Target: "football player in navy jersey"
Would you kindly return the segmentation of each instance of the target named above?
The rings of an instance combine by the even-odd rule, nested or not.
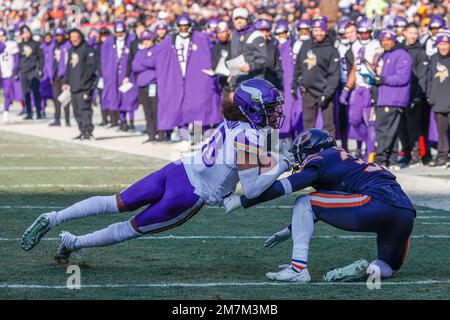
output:
[[[370,264],[365,260],[359,260],[348,266],[330,271],[323,277],[327,281],[346,281],[364,278],[369,273],[378,272],[381,278],[391,277],[402,265],[406,257],[409,245],[409,238],[412,231],[416,212],[413,205],[396,180],[395,176],[383,167],[373,163],[368,163],[338,148],[334,139],[327,131],[320,129],[307,129],[298,135],[293,144],[292,151],[300,170],[288,177],[277,181],[257,198],[249,199],[244,196],[229,196],[224,202],[226,211],[229,212],[241,206],[245,208],[312,186],[317,191],[297,198],[293,211],[292,222],[290,226],[267,239],[265,245],[271,247],[292,236],[294,244],[291,265],[279,272],[267,273],[267,277],[271,280],[299,282],[307,282],[311,280],[307,266],[309,246],[314,229],[314,222],[321,221],[343,230],[358,232],[374,232],[377,236],[378,257]]]

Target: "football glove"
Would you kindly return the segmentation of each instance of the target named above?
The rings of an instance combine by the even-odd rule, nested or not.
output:
[[[241,207],[242,207],[240,197],[239,195],[234,195],[234,194],[224,198],[223,202],[225,210],[226,213],[228,214],[237,209]]]
[[[266,240],[264,244],[265,247],[273,247],[286,240],[290,238],[291,236],[291,231],[287,226],[286,228],[274,234],[268,238]]]

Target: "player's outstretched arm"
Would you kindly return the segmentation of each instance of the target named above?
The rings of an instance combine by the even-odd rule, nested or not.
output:
[[[272,184],[267,190],[262,193],[256,198],[250,199],[244,195],[240,197],[242,208],[248,208],[257,204],[275,199],[282,196],[287,195],[313,185],[319,176],[319,172],[317,168],[313,167],[308,167],[300,172],[283,179],[281,179]]]

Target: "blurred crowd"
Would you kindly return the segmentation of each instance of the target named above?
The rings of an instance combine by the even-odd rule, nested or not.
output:
[[[450,5],[449,0],[295,0],[227,0],[223,1],[191,0],[154,1],[150,0],[44,0],[36,1],[0,0],[0,43],[2,84],[5,100],[3,119],[7,122],[9,106],[13,101],[20,101],[27,120],[44,117],[47,101],[54,100],[55,118],[51,125],[60,127],[62,111],[66,126],[70,125],[71,106],[80,131],[79,139],[93,139],[92,106],[98,104],[102,112],[102,126],[115,127],[122,131],[134,130],[134,112],[142,105],[145,114],[147,141],[178,141],[183,138],[182,129],[189,135],[197,121],[204,130],[222,122],[221,107],[233,98],[233,91],[241,82],[253,77],[262,77],[273,83],[284,94],[286,119],[279,135],[287,146],[300,129],[317,126],[325,128],[340,140],[343,147],[347,148],[349,138],[357,141],[356,153],[371,162],[404,167],[419,163],[445,167],[448,162],[450,117],[449,41],[450,35],[447,27]],[[438,156],[431,162],[431,147],[438,149]],[[234,70],[230,61],[240,63]]]

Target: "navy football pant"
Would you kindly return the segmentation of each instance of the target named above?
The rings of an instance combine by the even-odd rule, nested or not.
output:
[[[320,191],[310,194],[312,208],[317,219],[342,230],[357,232],[376,232],[377,238],[378,258],[389,264],[394,271],[398,271],[406,258],[409,245],[409,238],[413,228],[414,220],[414,211],[407,209],[396,207],[367,195],[325,191]]]

